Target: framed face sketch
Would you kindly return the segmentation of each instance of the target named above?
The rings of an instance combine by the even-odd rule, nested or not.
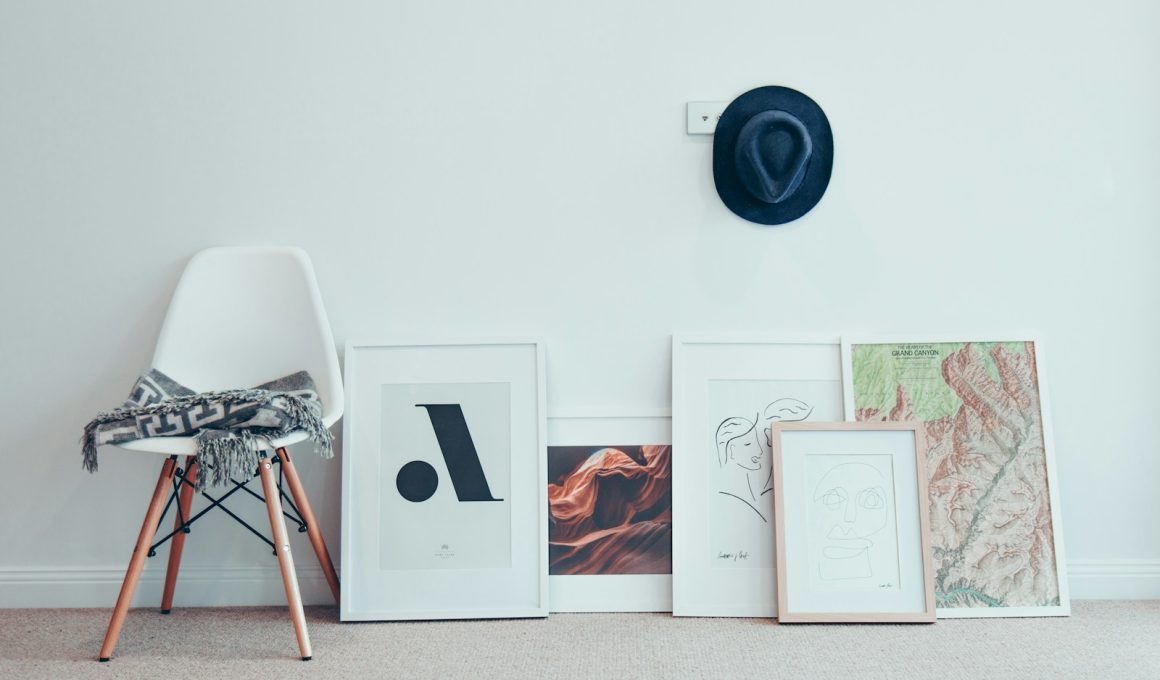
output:
[[[673,424],[674,466],[673,615],[774,617],[776,613],[773,519],[774,481],[769,434],[772,423],[842,420],[840,344],[837,336],[820,337],[677,335],[673,345]]]
[[[778,610],[778,622],[935,622],[935,602],[927,507],[924,438],[917,423],[777,423],[772,428],[775,492]]]
[[[524,617],[547,616],[547,504],[544,494],[546,430],[543,347],[535,340],[460,343],[349,343],[345,355],[346,406],[343,436],[342,583],[340,613],[343,621]]]
[[[671,447],[670,419],[666,408],[664,412],[629,414],[573,413],[549,416],[548,468],[550,609],[554,612],[667,612],[672,610],[671,545],[672,524]]]
[[[851,419],[869,422],[907,420],[920,422],[928,445],[929,509],[936,568],[935,587],[939,618],[982,617],[1062,616],[1070,612],[1048,395],[1044,375],[1043,344],[1029,333],[985,337],[844,338],[845,400]]]

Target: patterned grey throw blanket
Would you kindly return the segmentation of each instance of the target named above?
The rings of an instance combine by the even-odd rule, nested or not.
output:
[[[128,399],[121,408],[100,414],[86,425],[82,439],[84,468],[92,472],[97,471],[97,447],[162,436],[193,436],[197,439],[198,489],[225,484],[232,476],[248,480],[256,471],[262,444],[294,431],[305,431],[324,458],[333,457],[333,437],[322,421],[321,404],[313,381],[307,372],[302,371],[253,388],[199,393],[181,385],[155,368],[137,381]]]

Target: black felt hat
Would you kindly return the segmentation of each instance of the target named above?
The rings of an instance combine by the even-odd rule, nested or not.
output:
[[[720,117],[714,134],[713,171],[717,192],[727,207],[742,218],[759,224],[772,225],[784,224],[803,216],[817,204],[827,188],[833,166],[833,136],[828,119],[818,104],[801,92],[782,86],[765,86],[748,91],[730,103]]]

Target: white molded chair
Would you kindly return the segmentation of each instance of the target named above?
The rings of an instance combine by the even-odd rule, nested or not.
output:
[[[309,258],[301,249],[285,247],[221,247],[204,250],[191,258],[175,290],[157,342],[152,367],[196,391],[247,388],[306,369],[316,384],[328,428],[341,417],[344,403],[342,381],[333,338]],[[111,657],[166,504],[166,496],[173,491],[175,475],[180,477],[180,494],[161,608],[166,615],[170,611],[186,532],[197,472],[195,439],[188,437],[158,437],[121,444],[118,449],[166,456],[98,658],[105,662]],[[340,585],[321,533],[286,447],[307,438],[305,432],[296,432],[271,442],[272,455],[262,458],[257,474],[261,481],[292,620],[303,660],[308,660],[312,654],[273,464],[280,463],[292,498],[337,603]],[[186,455],[184,475],[178,473],[177,456]]]

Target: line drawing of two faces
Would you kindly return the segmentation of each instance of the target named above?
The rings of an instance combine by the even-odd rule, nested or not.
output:
[[[807,420],[814,407],[794,398],[781,398],[770,403],[752,419],[736,416],[727,418],[718,425],[715,438],[718,461],[723,474],[720,478],[719,494],[733,498],[747,505],[764,522],[768,523],[769,505],[763,498],[772,492],[772,471],[770,427],[774,422],[794,422]]]

